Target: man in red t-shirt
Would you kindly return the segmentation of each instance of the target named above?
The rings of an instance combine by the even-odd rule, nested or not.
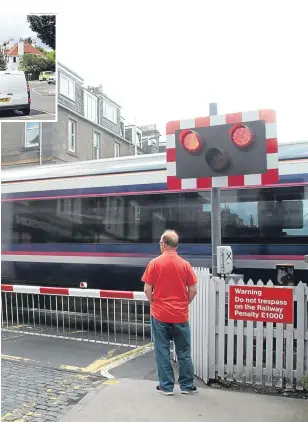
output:
[[[198,391],[193,384],[194,377],[192,364],[189,319],[189,306],[196,294],[196,288],[197,278],[190,264],[179,256],[176,251],[179,239],[176,231],[166,230],[161,237],[160,242],[161,255],[150,261],[142,278],[145,293],[151,305],[151,326],[158,372],[159,384],[156,388],[157,391],[167,395],[172,395],[174,386],[174,375],[170,360],[170,340],[174,341],[179,367],[179,382],[182,394],[190,394]]]

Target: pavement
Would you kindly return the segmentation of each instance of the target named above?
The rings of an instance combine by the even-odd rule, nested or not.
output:
[[[154,391],[157,384],[155,356],[150,344],[134,348],[121,345],[100,343],[59,338],[54,336],[31,335],[7,330],[1,332],[2,340],[1,360],[2,374],[2,421],[29,422],[56,421],[61,422],[92,422],[99,421],[136,422],[169,421],[173,419],[177,422],[186,421],[248,422],[266,421],[277,422],[308,422],[308,400],[230,391],[208,387],[198,379],[194,381],[200,392],[193,396],[182,396],[177,385],[174,396],[168,398]],[[177,368],[175,363],[174,368],[177,377]]]
[[[60,422],[144,422],[168,422],[172,421],[181,422],[204,422],[208,421],[227,422],[308,422],[308,402],[300,400],[225,391],[208,388],[200,388],[198,394],[187,396],[180,395],[178,389],[174,396],[163,396],[155,391],[156,381],[144,380],[121,379],[108,381],[90,393],[63,417]]]
[[[34,81],[29,81],[31,92],[31,111],[29,116],[25,116],[22,112],[13,111],[1,112],[0,115],[0,121],[10,121],[19,120],[26,121],[30,120],[41,121],[41,120],[56,121],[56,90],[57,84],[48,84],[45,80],[44,82]]]

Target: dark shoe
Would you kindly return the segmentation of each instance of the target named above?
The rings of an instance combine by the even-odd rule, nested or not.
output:
[[[181,390],[181,394],[186,394],[186,395],[190,394],[194,394],[198,392],[197,388],[194,385],[192,388],[184,390]]]
[[[169,395],[169,396],[174,394],[173,391],[166,391],[161,389],[159,385],[156,387],[156,391],[160,393],[165,395]]]

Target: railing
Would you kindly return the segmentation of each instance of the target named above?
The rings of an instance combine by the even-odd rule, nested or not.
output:
[[[66,288],[13,285],[1,285],[1,328],[5,331],[60,338],[133,347],[142,346],[151,341],[150,318],[150,310],[149,305],[143,292],[112,291],[88,289]]]
[[[192,351],[196,375],[205,381],[218,379],[281,388],[292,388],[303,389],[303,377],[308,376],[308,286],[301,282],[295,287],[287,287],[293,289],[294,313],[294,324],[230,320],[228,316],[228,306],[229,286],[233,284],[240,286],[256,286],[251,280],[245,283],[241,280],[236,283],[231,279],[228,284],[224,279],[212,278],[208,270],[203,268],[194,268],[198,279],[198,293],[190,308],[190,318],[192,337]],[[273,283],[269,281],[266,285],[261,281],[257,282],[257,287],[273,287]]]
[[[297,287],[287,287],[293,290],[294,324],[230,320],[228,316],[229,286],[235,283],[232,279],[227,284],[224,279],[212,278],[208,270],[204,268],[194,268],[198,281],[198,293],[190,308],[190,319],[193,356],[195,375],[205,381],[218,379],[269,386],[303,389],[303,377],[308,375],[308,286],[300,282]],[[1,330],[14,331],[27,334],[65,338],[74,340],[136,347],[151,343],[150,308],[143,292],[132,292],[24,286],[1,285]],[[245,283],[241,280],[236,283],[239,286],[256,286],[252,281]],[[274,287],[271,282],[264,284],[259,280],[257,287]]]

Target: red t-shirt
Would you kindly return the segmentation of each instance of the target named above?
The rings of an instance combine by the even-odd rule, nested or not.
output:
[[[163,254],[150,261],[142,278],[142,281],[153,286],[152,302],[151,309],[151,315],[158,320],[162,322],[177,323],[182,323],[188,321],[189,317],[188,305],[188,296],[187,287],[197,283],[197,278],[190,264],[182,258],[174,251],[164,251]]]

